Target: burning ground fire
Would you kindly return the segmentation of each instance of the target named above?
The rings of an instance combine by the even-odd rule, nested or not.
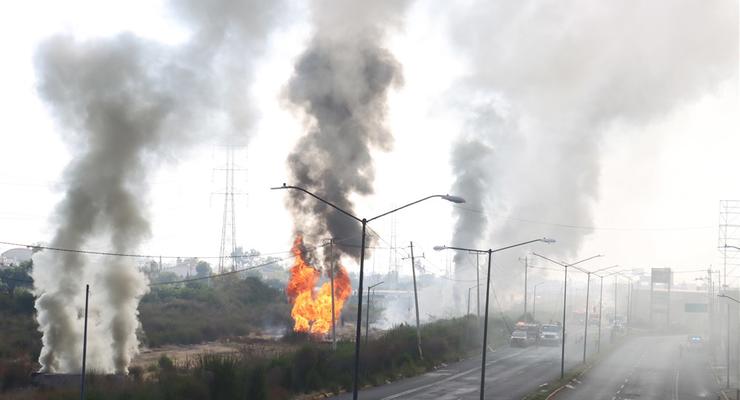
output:
[[[321,271],[308,263],[304,256],[305,252],[302,237],[298,236],[295,240],[292,250],[295,256],[295,261],[290,271],[291,276],[286,289],[287,295],[293,305],[291,315],[294,321],[294,332],[306,332],[316,336],[328,333],[331,329],[332,316],[331,312],[332,306],[331,301],[331,283],[326,281],[320,288],[316,288],[316,282],[321,276]],[[336,263],[336,268],[334,273],[335,319],[338,319],[344,303],[351,293],[351,285],[348,273],[344,267]],[[331,272],[327,271],[327,276]]]

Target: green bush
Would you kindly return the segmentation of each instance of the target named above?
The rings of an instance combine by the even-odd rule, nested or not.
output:
[[[153,347],[168,344],[194,344],[226,337],[247,335],[266,326],[291,327],[290,308],[284,292],[270,287],[254,276],[241,280],[216,280],[210,285],[200,282],[196,285],[174,286],[167,285],[154,287],[142,300],[139,306],[140,317],[146,337],[144,342]]]

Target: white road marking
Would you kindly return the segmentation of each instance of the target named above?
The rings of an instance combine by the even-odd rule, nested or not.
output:
[[[444,379],[424,385],[414,388],[407,390],[403,392],[382,398],[381,400],[391,400],[400,398],[404,398],[406,395],[423,390],[436,385],[450,381],[469,374],[474,372],[480,370],[480,366],[473,368],[448,377]],[[487,367],[501,361],[512,358],[518,355],[527,350],[522,350],[522,351],[512,354],[508,356],[497,359],[490,362],[486,363],[486,367]]]
[[[680,369],[677,368],[676,371],[675,379],[674,392],[674,397],[673,395],[674,400],[679,400],[678,387],[679,377],[679,373]]]

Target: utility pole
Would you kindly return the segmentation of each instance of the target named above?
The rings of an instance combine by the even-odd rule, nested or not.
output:
[[[727,318],[726,349],[726,388],[729,389],[730,387],[730,317],[731,315],[729,302],[726,302],[727,312]],[[723,248],[723,281],[724,283],[722,287],[724,292],[726,293],[728,288],[727,281],[727,246],[726,240]],[[725,235],[726,235],[727,227],[725,224]]]
[[[332,350],[336,350],[337,345],[336,340],[336,334],[335,311],[335,295],[334,280],[335,266],[335,262],[333,254],[333,250],[334,238],[329,239],[330,251],[330,261],[331,259],[330,271],[331,300],[332,326]]]
[[[566,332],[566,318],[567,286],[567,280],[568,266],[567,263],[564,267],[564,280],[563,303],[562,331],[561,338],[561,368],[560,379],[562,380],[564,377],[564,358],[565,354]]]
[[[583,357],[582,361],[584,364],[586,363],[587,349],[588,334],[589,314],[589,307],[590,285],[590,280],[591,272],[587,272],[587,285],[586,302],[586,306],[584,326],[583,350]]]
[[[480,253],[476,251],[476,278],[477,284],[476,288],[477,302],[477,317],[479,321],[480,319],[480,274],[479,257]]]
[[[81,375],[81,379],[80,400],[84,400],[85,396],[85,387],[86,365],[87,336],[88,309],[89,291],[89,284],[86,285],[85,303],[84,326],[83,343],[82,366]]]
[[[628,298],[628,311],[626,325],[627,323],[627,328],[631,330],[632,312],[633,287],[633,283],[632,279],[628,279],[629,283]]]
[[[365,338],[365,345],[367,346],[369,334],[369,317],[371,305],[371,287],[367,287],[367,298],[368,304],[367,302],[366,317]]]
[[[616,328],[617,322],[617,306],[618,300],[617,296],[618,286],[618,277],[616,274],[614,277],[614,314],[613,327],[612,329]]]
[[[714,330],[712,325],[713,323],[714,309],[713,305],[714,305],[713,291],[712,284],[712,275],[711,268],[707,270],[708,277],[707,278],[707,285],[708,305],[709,309],[708,318],[709,340],[713,348],[713,330]]]
[[[534,285],[533,290],[533,299],[532,310],[533,310],[532,314],[532,318],[535,323],[536,321],[536,312],[537,294],[536,296],[537,287],[541,285],[547,283],[545,282],[541,282],[539,283]]]
[[[365,344],[367,345],[369,333],[369,320],[371,304],[371,290],[375,288],[377,286],[385,282],[382,281],[380,282],[370,286],[368,286],[367,291],[367,298],[368,300],[366,314],[366,318],[365,339]]]
[[[415,311],[416,319],[417,343],[418,352],[420,359],[423,360],[423,355],[421,343],[420,326],[419,310],[418,299],[417,286],[415,270],[415,261],[413,247],[413,242],[410,242],[411,264],[412,270],[412,274],[414,290]]]
[[[602,325],[603,308],[602,310],[603,303],[603,276],[599,276],[600,280],[600,285],[599,308],[599,323],[598,330],[597,349],[597,353],[600,352],[600,347],[602,332],[601,334]]]
[[[524,261],[524,313],[524,317],[526,320],[527,316],[527,293],[528,285],[527,287],[528,269],[528,257],[525,256]]]

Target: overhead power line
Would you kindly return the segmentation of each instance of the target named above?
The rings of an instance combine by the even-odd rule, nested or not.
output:
[[[550,226],[562,228],[583,230],[606,231],[669,231],[692,230],[699,230],[716,229],[716,226],[702,226],[656,227],[613,227],[593,226],[568,224],[520,218],[489,213],[483,210],[457,205],[452,207],[470,212],[497,218],[532,224]]]
[[[225,272],[217,274],[213,274],[206,276],[192,278],[188,278],[180,280],[173,281],[157,282],[150,283],[149,286],[158,286],[172,284],[184,283],[209,279],[216,278],[223,276],[231,275],[261,268],[294,258],[292,256],[290,257],[284,257],[286,258],[272,260],[259,265],[244,268]]]
[[[185,259],[189,258],[206,259],[215,259],[222,258],[219,256],[194,256],[172,255],[159,255],[139,254],[104,251],[99,251],[80,249],[63,248],[48,246],[2,241],[0,241],[0,244],[11,246],[24,247],[34,249],[76,253],[82,254],[107,256],[154,259],[154,258],[171,259]],[[277,252],[267,253],[249,254],[234,256],[237,258],[252,258],[264,256],[276,255],[289,253],[293,250],[286,250]],[[323,245],[314,246],[314,248],[325,246]],[[232,256],[225,256],[228,258],[232,258]]]
[[[232,271],[230,271],[218,274],[212,274],[207,276],[191,278],[173,281],[155,282],[150,283],[148,286],[158,286],[172,284],[184,283],[214,278],[244,272],[261,268],[294,258],[292,256],[279,259],[272,260],[259,265],[244,268]],[[24,283],[34,283],[34,281],[0,276],[0,279]]]

